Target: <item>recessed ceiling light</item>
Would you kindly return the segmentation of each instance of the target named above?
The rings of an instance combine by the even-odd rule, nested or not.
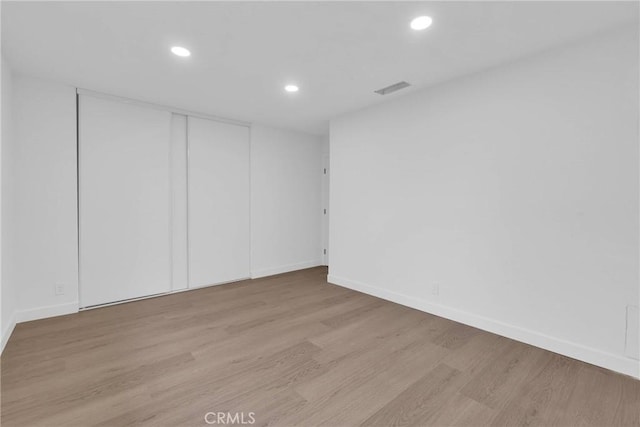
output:
[[[297,85],[289,84],[291,85],[286,85],[284,89],[286,89],[284,90],[291,93],[300,91],[299,90],[299,88]]]
[[[415,30],[423,30],[429,27],[432,23],[432,18],[428,16],[420,16],[413,19],[410,24],[411,28]]]
[[[176,55],[182,57],[187,57],[191,55],[191,52],[187,49],[183,47],[177,46],[175,46],[171,48],[171,52]]]

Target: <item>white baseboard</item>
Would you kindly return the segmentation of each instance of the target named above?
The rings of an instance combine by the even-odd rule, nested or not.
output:
[[[538,332],[508,324],[500,321],[442,305],[423,299],[409,296],[388,290],[368,285],[352,280],[328,274],[328,282],[416,309],[490,332],[572,358],[640,379],[640,365],[638,361],[602,351],[576,343],[543,334]]]
[[[253,279],[275,275],[308,268],[316,267],[322,265],[322,259],[316,259],[318,260],[308,261],[300,263],[286,265],[272,268],[256,270],[251,272],[251,278]]]
[[[16,321],[19,323],[35,320],[69,314],[76,313],[79,311],[79,302],[75,302],[56,305],[39,307],[25,310],[18,310],[16,313]]]
[[[16,314],[17,313],[13,312],[9,320],[8,324],[2,331],[1,341],[0,354],[2,353],[16,325]]]

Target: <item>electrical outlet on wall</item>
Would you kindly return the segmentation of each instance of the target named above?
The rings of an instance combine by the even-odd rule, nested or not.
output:
[[[65,293],[65,288],[64,284],[58,283],[56,284],[55,285],[55,295],[64,295]]]
[[[435,282],[432,285],[432,295],[437,296],[439,295],[439,283]]]

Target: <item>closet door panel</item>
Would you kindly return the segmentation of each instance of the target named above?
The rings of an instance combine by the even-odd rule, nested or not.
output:
[[[189,173],[188,177],[189,229],[189,287],[197,287],[239,280],[250,277],[250,168],[249,131],[247,127],[188,117],[188,127]]]
[[[188,288],[188,244],[187,231],[188,227],[187,218],[187,164],[188,160],[187,153],[187,116],[172,113],[171,138],[171,152],[172,202],[172,278],[172,290],[180,290]]]
[[[166,112],[89,96],[79,96],[79,183],[80,261],[81,306],[85,307],[166,292],[171,289],[170,156],[170,131],[171,115]]]

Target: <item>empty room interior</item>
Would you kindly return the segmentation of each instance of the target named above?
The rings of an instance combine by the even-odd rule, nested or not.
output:
[[[633,1],[2,1],[1,12],[1,358],[1,426],[204,426],[208,425],[307,426],[640,426],[640,223],[639,208],[640,2]]]

